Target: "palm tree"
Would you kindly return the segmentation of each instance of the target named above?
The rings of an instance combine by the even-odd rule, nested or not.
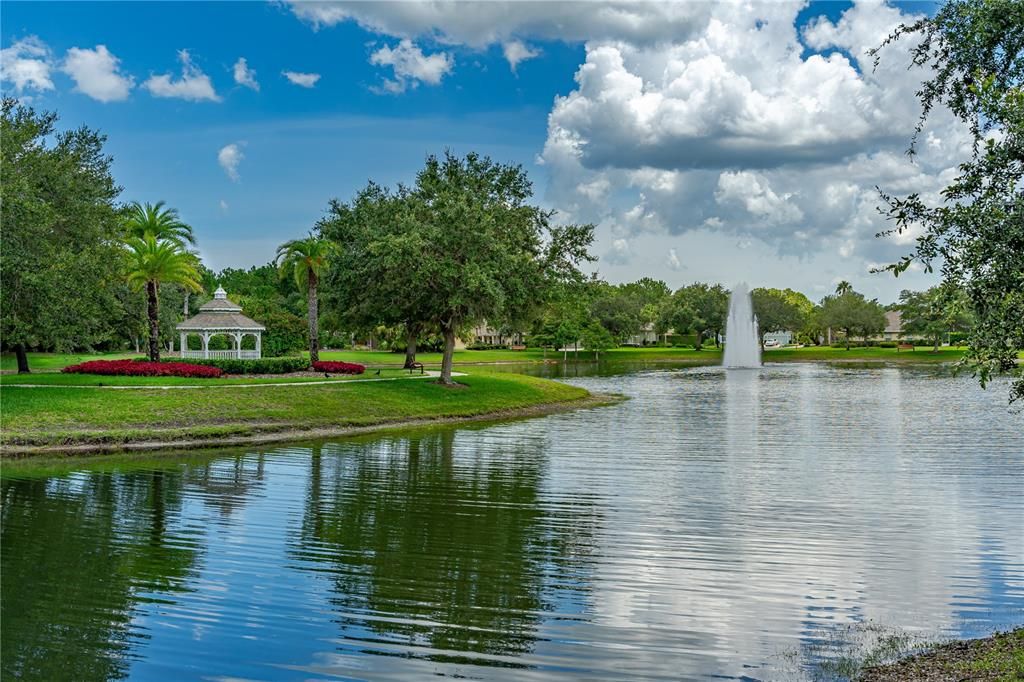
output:
[[[310,234],[306,239],[291,240],[279,246],[275,260],[279,265],[279,271],[282,278],[292,276],[300,290],[307,289],[310,362],[317,362],[319,358],[317,285],[327,266],[329,256],[337,251],[335,242]]]
[[[128,263],[127,282],[136,289],[147,288],[147,310],[149,325],[149,359],[155,362],[160,360],[158,289],[161,282],[179,284],[187,290],[201,291],[196,256],[172,241],[159,241],[150,234],[143,238],[131,237],[125,241],[128,251]]]
[[[836,294],[841,296],[849,293],[853,292],[853,288],[851,284],[847,281],[843,280],[838,283],[836,289]]]
[[[160,201],[155,204],[133,202],[127,207],[125,226],[128,238],[145,239],[148,235],[159,241],[173,242],[183,249],[196,244],[192,228],[181,220],[176,209],[164,208],[166,202]]]

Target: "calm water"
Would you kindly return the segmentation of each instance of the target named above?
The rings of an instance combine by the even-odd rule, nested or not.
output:
[[[951,378],[933,370],[833,368],[797,364],[747,372],[697,368],[571,379],[592,389],[626,393],[634,399],[618,406],[487,427],[435,430],[373,439],[80,465],[48,477],[10,466],[2,480],[2,663],[4,680],[225,680],[424,679],[437,676],[521,680],[567,675],[588,679],[781,679],[817,654],[817,644],[849,623],[873,622],[937,634],[968,636],[1024,620],[1024,415],[1007,413],[1005,389],[979,390],[969,378]]]

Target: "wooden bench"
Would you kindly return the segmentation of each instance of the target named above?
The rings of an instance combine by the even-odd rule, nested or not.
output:
[[[421,374],[424,374],[425,372],[423,363],[419,362],[414,362],[408,367],[410,374],[416,369],[419,369]]]
[[[914,351],[915,347],[913,344],[903,343],[899,343],[897,346],[897,352],[903,350],[907,350]]]
[[[509,348],[513,351],[524,351],[526,350],[526,346],[524,345],[513,345]]]

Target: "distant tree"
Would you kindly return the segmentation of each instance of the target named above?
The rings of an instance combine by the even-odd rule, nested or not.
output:
[[[833,329],[842,330],[845,335],[846,349],[849,350],[851,338],[855,336],[862,336],[866,341],[869,336],[881,332],[885,327],[884,308],[875,300],[866,300],[863,295],[853,290],[844,288],[844,292],[826,296],[822,301],[819,313],[820,323]]]
[[[662,321],[667,324],[679,334],[691,332],[696,334],[696,349],[701,351],[704,334],[712,334],[717,347],[719,337],[724,328],[728,313],[729,293],[719,284],[696,283],[677,290],[663,310]]]
[[[670,301],[663,306],[657,327],[665,333],[671,331],[678,335],[690,333],[695,328],[696,314],[684,296],[680,294],[681,290],[676,292]]]
[[[763,350],[766,334],[788,330],[795,333],[806,325],[807,317],[806,308],[796,293],[790,290],[786,290],[767,288],[756,288],[751,291],[753,310],[758,322],[759,340]]]
[[[838,283],[834,292],[839,296],[853,292],[853,288],[850,282],[843,280]]]
[[[900,293],[899,308],[903,330],[930,340],[933,344],[933,351],[937,352],[944,336],[953,331],[964,331],[970,328],[969,302],[962,291],[950,289],[944,286],[935,286],[923,292],[904,290]]]
[[[615,340],[611,333],[596,321],[592,321],[583,328],[580,337],[586,349],[594,352],[595,359],[599,359],[600,353],[615,346]]]
[[[341,324],[352,330],[372,329],[380,325],[402,329],[405,340],[405,367],[409,369],[416,360],[418,342],[424,335],[437,330],[431,319],[431,311],[418,289],[426,277],[424,255],[427,249],[425,225],[419,220],[416,198],[408,188],[400,187],[395,192],[371,182],[348,203],[332,200],[327,216],[316,225],[319,233],[340,245],[329,260],[325,304]]]
[[[456,335],[461,328],[489,319],[507,319],[546,300],[555,284],[582,279],[578,264],[590,258],[587,250],[593,239],[592,225],[553,226],[550,222],[553,213],[528,204],[533,189],[522,167],[497,163],[472,153],[462,159],[447,152],[443,158],[428,157],[425,167],[417,176],[415,191],[417,233],[423,246],[416,292],[424,312],[423,319],[437,325],[445,341],[440,383],[452,385],[451,370]]]
[[[264,325],[267,330],[262,333],[261,348],[263,355],[270,357],[285,355],[308,347],[308,322],[281,305],[280,299],[259,297],[254,295],[244,295],[234,298],[243,309],[243,313]]]
[[[118,281],[124,258],[118,245],[121,229],[114,202],[120,191],[111,174],[112,159],[104,153],[105,137],[85,127],[65,132],[56,132],[56,113],[40,113],[9,98],[3,98],[0,128],[0,219],[3,229],[0,257],[0,333],[5,347],[15,349],[19,373],[29,372],[27,350],[34,348],[65,350],[88,347],[111,338],[122,312],[113,283]]]
[[[293,278],[298,288],[307,292],[308,338],[309,344],[310,362],[319,362],[318,282],[327,269],[328,259],[338,248],[334,242],[311,234],[307,238],[288,241],[278,247],[276,261],[278,265],[281,278]]]
[[[192,291],[200,291],[199,276],[197,269],[197,260],[194,255],[182,249],[177,243],[169,241],[158,241],[150,234],[144,238],[130,237],[125,242],[128,253],[128,259],[126,279],[130,285],[137,289],[145,288],[147,296],[147,315],[149,323],[149,344],[148,355],[150,360],[156,362],[160,360],[159,332],[160,325],[159,314],[159,287],[161,283],[177,284]]]
[[[973,156],[959,166],[959,175],[939,194],[941,201],[935,202],[917,193],[902,197],[882,193],[888,217],[896,226],[890,232],[920,231],[913,252],[886,268],[898,276],[917,260],[930,271],[934,262],[939,261],[945,285],[965,290],[977,321],[971,333],[965,362],[976,370],[983,387],[993,373],[1015,371],[1018,349],[1024,347],[1024,4],[1017,0],[949,0],[934,14],[897,28],[873,53],[877,62],[883,55],[882,46],[907,37],[916,41],[910,52],[913,65],[927,70],[928,77],[917,92],[923,110],[908,152],[915,154],[918,136],[934,107],[943,105],[968,126],[974,136]],[[1012,383],[1011,400],[1024,398],[1024,377]]]
[[[642,311],[643,303],[642,298],[624,287],[612,285],[602,281],[593,281],[588,283],[588,293],[590,301],[590,316],[619,342],[624,342],[628,337],[640,333],[644,323]]]

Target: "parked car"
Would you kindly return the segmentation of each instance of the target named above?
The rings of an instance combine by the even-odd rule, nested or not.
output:
[[[765,348],[776,348],[781,346],[780,342],[775,339],[767,339],[764,344]]]

